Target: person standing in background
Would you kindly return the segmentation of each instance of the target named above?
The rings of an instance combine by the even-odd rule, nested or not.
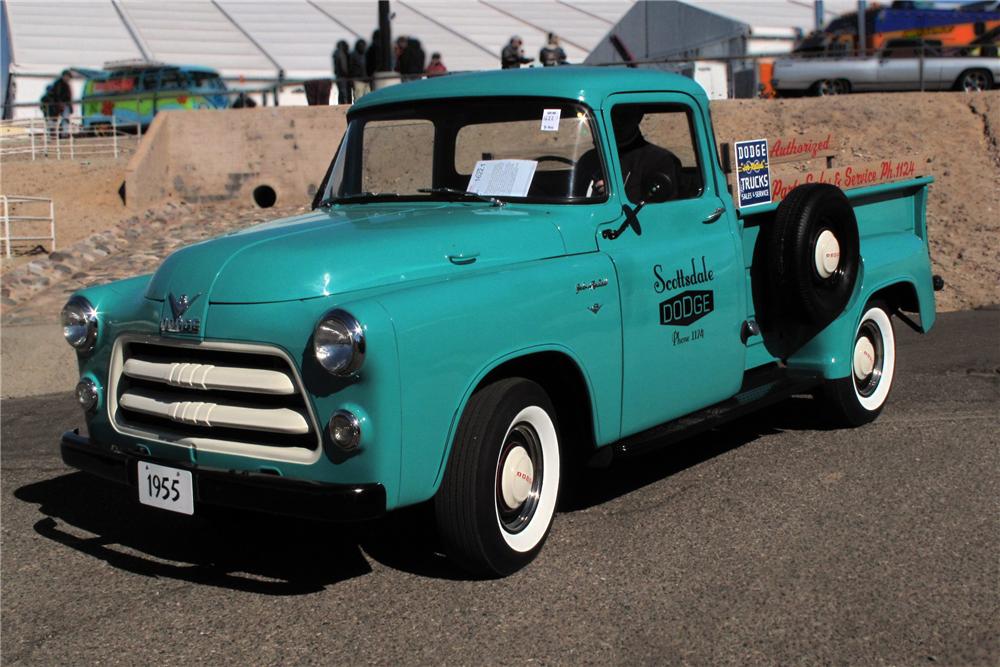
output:
[[[448,71],[441,58],[441,54],[437,52],[432,53],[430,61],[426,69],[426,76],[430,78],[447,74]]]
[[[50,85],[49,90],[46,94],[49,100],[49,106],[53,125],[52,130],[53,134],[68,136],[62,131],[65,123],[67,134],[73,109],[72,98],[72,91],[70,85],[72,74],[69,70],[64,70],[59,77]]]
[[[397,47],[399,48],[398,65],[398,70],[403,81],[407,81],[421,78],[424,75],[426,56],[418,39],[408,37],[400,37],[397,41]]]
[[[349,64],[349,75],[352,79],[353,97],[354,100],[360,99],[364,95],[370,92],[370,83],[365,77],[369,76],[367,72],[366,59],[366,53],[367,45],[364,39],[358,39],[355,44],[354,50],[350,53]]]
[[[375,72],[394,70],[394,62],[384,63],[382,61],[381,38],[379,30],[374,30],[372,37],[372,41],[366,52],[366,73],[369,80],[369,86],[373,81]]]
[[[511,37],[508,43],[501,52],[501,69],[519,68],[523,64],[531,63],[534,59],[525,57],[523,51],[523,43],[520,37],[515,35]]]
[[[539,61],[543,66],[554,66],[566,64],[567,57],[565,52],[560,45],[558,36],[554,33],[549,32],[547,38],[547,44],[540,50]]]
[[[338,41],[335,49],[332,55],[334,76],[336,80],[339,104],[351,104],[353,100],[352,89],[350,81],[350,61],[351,55],[348,43],[343,40]]]

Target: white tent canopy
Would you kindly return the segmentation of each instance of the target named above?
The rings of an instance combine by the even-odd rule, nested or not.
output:
[[[340,39],[353,46],[358,37],[369,41],[377,23],[377,4],[368,0],[114,0],[5,0],[9,31],[9,69],[16,82],[15,102],[32,105],[19,114],[37,115],[37,102],[51,77],[67,67],[99,68],[109,61],[143,59],[183,65],[200,65],[215,68],[228,80],[276,80],[280,71],[288,81],[331,77],[331,51]],[[633,6],[633,0],[392,0],[393,34],[418,37],[427,56],[438,51],[451,71],[497,69],[500,52],[512,34],[522,36],[526,55],[536,59],[549,31],[559,34],[570,62],[581,62],[591,54]],[[811,0],[687,0],[689,4],[753,26],[760,37],[811,29],[813,17]],[[854,0],[825,0],[828,12],[850,9]],[[288,99],[283,95],[280,103],[302,103],[301,94]]]

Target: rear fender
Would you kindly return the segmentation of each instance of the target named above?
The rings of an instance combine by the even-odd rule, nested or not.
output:
[[[923,332],[930,331],[936,316],[930,265],[924,240],[912,234],[898,233],[862,238],[862,269],[858,288],[843,314],[814,337],[788,360],[789,366],[821,373],[827,380],[847,377],[851,372],[851,350],[856,329],[865,308],[872,298],[898,293],[900,289],[912,289],[920,317],[920,327]],[[890,304],[897,307],[906,305],[897,302]]]

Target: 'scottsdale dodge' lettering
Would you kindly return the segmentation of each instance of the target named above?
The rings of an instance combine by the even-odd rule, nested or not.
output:
[[[691,259],[691,274],[685,274],[683,269],[677,269],[674,278],[664,278],[662,274],[662,265],[658,264],[653,266],[653,271],[655,279],[654,290],[658,293],[662,293],[666,290],[673,290],[708,282],[714,280],[714,271],[707,269],[705,257],[701,257],[701,271],[697,269],[694,258]]]

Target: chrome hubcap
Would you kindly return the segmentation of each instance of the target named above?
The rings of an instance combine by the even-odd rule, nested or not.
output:
[[[853,372],[855,385],[860,395],[865,397],[870,396],[875,392],[881,378],[884,359],[884,352],[881,334],[877,326],[872,321],[867,321],[862,324],[854,347],[853,362]]]
[[[519,422],[512,427],[501,449],[497,467],[496,482],[496,504],[501,524],[507,532],[516,533],[523,529],[531,520],[538,505],[543,474],[543,466],[540,440],[534,428],[526,422]]]

